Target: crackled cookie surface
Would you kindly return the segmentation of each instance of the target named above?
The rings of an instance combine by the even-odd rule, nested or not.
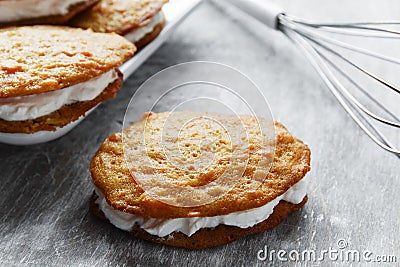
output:
[[[291,135],[282,124],[245,115],[240,116],[224,114],[188,112],[145,113],[142,119],[129,126],[122,132],[113,134],[106,139],[92,160],[90,169],[95,189],[92,205],[94,212],[121,229],[128,231],[134,236],[159,243],[196,249],[223,244],[244,236],[269,229],[279,224],[289,213],[299,209],[307,201],[306,188],[303,178],[310,169],[310,151],[305,144]]]

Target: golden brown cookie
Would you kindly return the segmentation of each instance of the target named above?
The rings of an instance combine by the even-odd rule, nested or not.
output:
[[[94,157],[91,162],[90,169],[94,185],[101,190],[110,205],[114,208],[121,211],[135,214],[146,217],[161,218],[204,217],[220,215],[259,207],[269,202],[285,192],[292,186],[302,179],[310,169],[310,150],[305,144],[291,135],[282,124],[275,122],[276,145],[273,161],[271,168],[262,184],[246,179],[240,180],[228,194],[209,204],[190,208],[171,206],[147,195],[134,179],[125,161],[123,153],[123,133],[115,133],[106,139]],[[190,180],[183,170],[172,169],[171,164],[160,149],[162,146],[155,137],[163,131],[163,125],[170,113],[164,113],[152,113],[123,131],[125,133],[142,131],[145,124],[150,139],[148,143],[152,145],[148,150],[154,151],[149,157],[153,157],[157,162],[160,158],[164,159],[160,168],[152,171],[167,172],[181,181],[185,179]],[[206,173],[194,179],[198,182],[205,177],[207,178],[221,171],[225,171],[217,164]],[[242,116],[243,122],[250,127],[256,127],[256,122],[253,116]],[[254,161],[262,156],[267,157],[271,156],[261,154],[255,149],[251,151],[249,162]],[[245,174],[251,177],[255,165],[247,164]],[[223,124],[230,120],[230,116],[221,115],[219,119]],[[138,133],[137,140],[133,140],[131,145],[134,146],[142,142]],[[188,146],[189,151],[193,148]],[[255,142],[258,140],[253,136]]]
[[[163,28],[165,24],[165,22],[162,22],[155,27],[153,31],[147,34],[142,38],[139,41],[135,42],[135,45],[139,51],[141,49],[144,47],[152,41],[159,35]]]
[[[291,135],[282,124],[246,115],[239,116],[213,113],[183,112],[145,113],[142,119],[129,126],[121,133],[115,133],[106,139],[92,160],[90,167],[91,176],[101,203],[100,210],[107,209],[107,218],[112,222],[116,219],[125,226],[116,226],[125,230],[130,229],[131,234],[155,242],[195,249],[224,244],[246,235],[266,230],[279,224],[289,213],[298,209],[306,202],[304,187],[300,191],[300,182],[310,169],[310,151],[305,144]],[[266,214],[267,217],[257,217],[256,222],[247,224],[243,227],[236,227],[235,218],[241,214],[247,214],[245,218],[254,218],[252,212]],[[214,230],[202,224],[217,220],[218,224]],[[183,202],[185,190],[199,189],[189,193],[189,202]],[[260,124],[270,126],[275,132],[263,131],[259,129]],[[201,223],[198,230],[186,230],[194,223]],[[203,166],[195,163],[199,158],[206,159],[207,164]],[[202,204],[196,204],[201,197],[213,200]],[[158,177],[175,186],[165,187]],[[286,195],[293,196],[298,189],[300,196],[286,199]],[[167,201],[172,198],[177,198],[177,206]],[[234,220],[226,225],[220,221],[227,222],[226,216]],[[220,182],[223,175],[228,178],[227,183]],[[270,207],[272,214],[268,217],[266,210]],[[214,188],[210,189],[215,182],[221,183]],[[167,228],[172,229],[167,238]],[[193,205],[186,205],[181,203],[196,203]],[[169,227],[181,224],[178,228]],[[140,225],[131,226],[135,222]],[[239,159],[236,166],[235,159]],[[240,131],[241,126],[245,131]]]
[[[69,23],[71,26],[83,28],[90,28],[97,32],[114,32],[123,36],[127,36],[137,30],[144,27],[151,25],[151,29],[148,29],[144,36],[131,41],[135,43],[139,49],[155,38],[160,32],[164,25],[165,21],[157,16],[161,11],[162,6],[168,1],[166,0],[102,0],[92,8],[78,15]],[[155,23],[153,21],[156,17],[159,21]]]
[[[298,210],[307,202],[308,199],[306,195],[303,200],[298,204],[293,204],[282,200],[274,209],[274,212],[265,220],[249,228],[241,228],[233,226],[220,225],[212,229],[209,228],[200,230],[191,236],[189,237],[184,234],[179,232],[175,232],[166,237],[159,237],[150,234],[136,225],[129,233],[134,237],[139,238],[156,243],[185,248],[192,250],[197,250],[215,246],[223,245],[234,241],[240,238],[272,229],[282,223],[289,214]],[[91,198],[90,203],[90,208],[93,213],[101,219],[108,222],[108,220],[95,202],[98,196],[94,193]]]
[[[135,46],[117,34],[97,33],[90,30],[85,30],[62,26],[22,26],[20,27],[9,27],[0,30],[0,132],[13,133],[33,133],[39,131],[55,131],[58,127],[62,127],[76,120],[98,104],[110,98],[115,97],[117,91],[121,88],[123,77],[117,67],[132,56],[136,50]]]
[[[25,26],[0,29],[0,79],[1,83],[0,98],[23,96],[57,90],[86,81],[117,67],[132,56],[136,49],[130,42],[115,34],[96,33],[92,31],[60,26]]]
[[[80,2],[74,3],[69,6],[66,14],[46,15],[38,17],[30,18],[26,18],[13,21],[2,21],[0,16],[0,27],[6,26],[27,25],[32,25],[47,24],[52,25],[63,24],[75,16],[79,13],[91,7],[96,4],[100,0],[83,0]]]

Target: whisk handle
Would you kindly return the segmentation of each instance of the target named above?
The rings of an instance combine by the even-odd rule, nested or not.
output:
[[[229,2],[258,20],[269,27],[273,29],[278,29],[279,23],[278,17],[280,14],[284,14],[284,10],[277,6],[271,3],[269,3],[265,0],[230,0]]]

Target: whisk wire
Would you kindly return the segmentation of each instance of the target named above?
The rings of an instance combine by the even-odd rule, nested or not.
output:
[[[377,75],[360,66],[342,55],[341,54],[326,46],[320,42],[316,40],[311,38],[307,35],[304,35],[300,32],[298,33],[304,36],[304,37],[324,48],[331,53],[335,55],[342,60],[347,63],[354,67],[360,71],[365,74],[384,85],[392,90],[397,93],[400,93],[400,89],[393,85]]]
[[[400,89],[390,83],[377,75],[360,66],[342,55],[339,53],[329,48],[325,45],[324,45],[313,36],[313,35],[303,31],[291,25],[286,24],[287,26],[296,32],[300,34],[311,41],[330,51],[330,52],[334,54],[342,60],[346,62],[365,74],[389,88],[395,92],[400,94]],[[396,59],[390,59],[390,62],[397,63],[395,64],[400,64],[400,61]],[[318,40],[320,40],[322,36],[317,34]],[[343,44],[349,45],[346,43],[340,42]],[[331,39],[336,42],[338,40],[336,40]],[[382,60],[387,60],[388,58],[384,59]],[[327,38],[330,39],[332,38]]]
[[[400,39],[400,32],[393,26],[400,26],[400,21],[374,22],[375,21],[340,23],[315,23],[287,15],[283,9],[261,0],[230,0],[229,2],[270,28],[283,32],[288,38],[300,47],[324,82],[345,110],[361,129],[380,147],[395,154],[400,158],[400,150],[394,147],[385,135],[375,125],[375,121],[399,128],[400,124],[400,119],[369,93],[354,79],[341,70],[342,63],[358,70],[363,74],[377,81],[382,85],[389,88],[396,93],[400,93],[400,89],[345,56],[345,51],[337,52],[336,48],[354,52],[358,54],[371,57],[394,64],[400,65],[400,59],[363,48],[331,37],[336,34],[355,36],[365,38],[370,37],[379,38]],[[370,111],[344,86],[339,78],[348,80],[351,86],[357,89],[369,99],[385,114],[390,116],[394,121],[382,117]]]
[[[400,150],[396,149],[379,129],[376,128],[360,110],[355,104],[348,100],[346,101],[338,88],[345,88],[332,73],[324,62],[320,55],[315,49],[301,34],[290,28],[284,28],[283,30],[289,38],[301,47],[317,72],[341,105],[357,124],[374,142],[384,149],[396,154],[400,158]],[[370,127],[376,135],[375,135],[367,128]],[[348,104],[352,105],[353,110]],[[359,115],[363,120],[363,121],[358,117]]]
[[[370,38],[370,37],[386,39],[400,39],[400,33],[399,31],[389,30],[383,30],[378,28],[358,27],[339,27],[325,26],[315,27],[305,24],[300,24],[303,26],[310,27],[310,28],[318,30],[322,32],[344,35],[362,37]],[[371,31],[375,31],[376,32],[371,32]]]
[[[387,120],[374,113],[367,108],[356,99],[341,83],[338,83],[338,86],[340,89],[351,101],[349,101],[353,103],[359,108],[366,114],[372,118],[376,120],[385,124],[400,128],[400,123]],[[319,56],[327,62],[331,66],[335,68],[336,69],[340,69],[338,66],[329,59],[321,52],[320,52],[318,48],[314,47],[315,51],[319,54]],[[352,78],[351,81],[355,82]],[[336,77],[335,80],[337,80]]]
[[[291,21],[307,26],[315,28],[343,28],[354,29],[369,30],[387,33],[398,35],[400,32],[395,30],[389,29],[384,29],[377,27],[371,27],[376,25],[380,26],[385,25],[383,26],[390,25],[400,25],[400,21],[380,22],[358,22],[336,23],[317,23],[311,22],[291,16],[285,15],[283,15]]]
[[[285,26],[290,28],[297,32],[300,32],[308,36],[313,39],[318,39],[339,47],[361,54],[377,58],[385,61],[400,65],[400,60],[396,58],[391,57],[378,53],[346,43],[326,36],[316,33],[316,32],[301,26],[302,25],[297,25],[289,20],[284,15],[280,17],[280,23]]]
[[[393,113],[378,101],[367,91],[358,83],[353,79],[339,67],[326,57],[322,54],[320,54],[325,60],[333,68],[349,82],[360,92],[365,96],[373,103],[386,113],[389,116],[393,119],[398,122],[400,122],[400,118]]]

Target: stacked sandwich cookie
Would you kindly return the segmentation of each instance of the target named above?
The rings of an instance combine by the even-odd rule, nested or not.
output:
[[[76,120],[98,104],[115,96],[122,84],[122,75],[118,68],[121,64],[132,56],[136,50],[135,46],[123,38],[115,34],[95,33],[91,31],[60,26],[23,26],[0,29],[0,133],[33,133],[41,131],[54,131],[59,127],[63,127]]]
[[[154,39],[161,31],[165,23],[165,19],[161,9],[167,0],[102,0],[92,8],[75,17],[69,24],[72,26],[84,28],[90,28],[97,32],[114,32],[125,37],[127,39],[136,45],[139,50]]]
[[[310,169],[310,151],[305,144],[291,135],[282,124],[269,122],[274,130],[275,140],[265,138],[265,132],[260,132],[258,126],[259,122],[268,123],[267,120],[244,115],[238,120],[235,115],[185,112],[146,113],[143,118],[120,132],[113,134],[106,139],[92,160],[90,170],[95,189],[91,203],[92,210],[101,218],[136,237],[158,243],[192,249],[200,249],[225,244],[245,236],[270,229],[281,223],[287,215],[301,208],[307,202],[305,175]],[[179,205],[185,197],[190,197],[190,205]],[[178,186],[164,187],[161,179]],[[224,129],[233,129],[226,138],[223,133]],[[196,164],[198,158],[205,159],[206,164]],[[211,200],[198,206],[204,196]],[[243,123],[246,133],[236,130]],[[219,183],[223,175],[230,181]],[[195,190],[185,196],[185,189]],[[232,141],[235,137],[240,142],[236,144]],[[239,159],[238,166],[234,165],[235,159]],[[184,122],[182,128],[177,122]],[[264,140],[267,146],[260,145]],[[272,146],[276,149],[264,149]]]
[[[65,23],[77,14],[89,8],[98,2],[98,0],[48,0],[44,1],[40,0],[0,0],[0,26],[9,25],[23,25],[46,24],[61,24]]]

